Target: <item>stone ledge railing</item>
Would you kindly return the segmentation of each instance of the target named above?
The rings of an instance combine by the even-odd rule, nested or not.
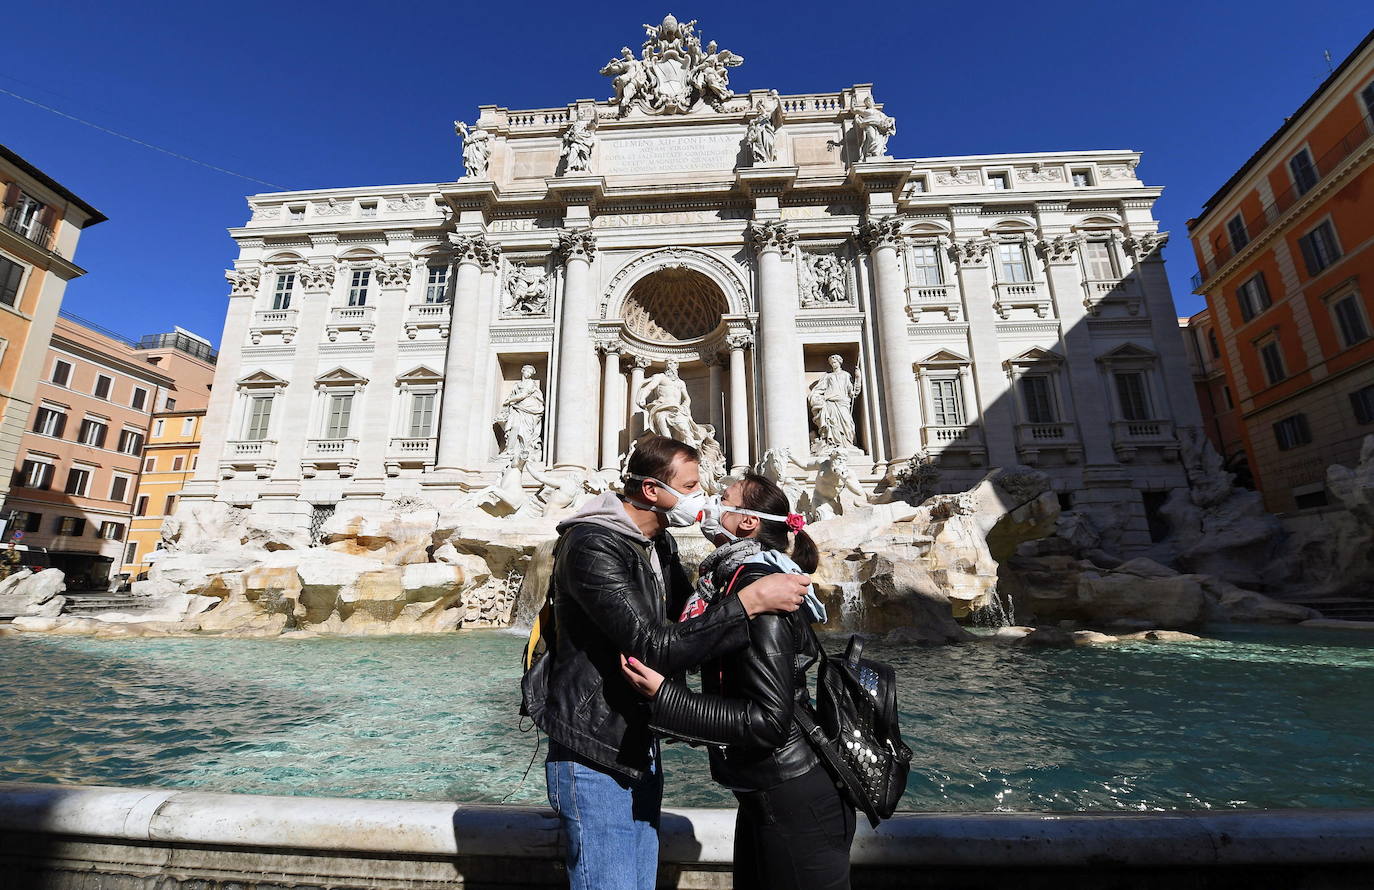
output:
[[[84,887],[171,887],[239,884],[244,887],[313,886],[454,888],[563,886],[560,833],[551,811],[540,807],[245,795],[159,789],[0,783],[0,872],[51,890]],[[854,887],[1003,886],[1034,870],[1058,887],[1100,887],[1105,877],[1134,876],[1131,887],[1178,887],[1180,872],[1230,880],[1250,873],[1271,877],[1270,886],[1299,886],[1299,877],[1321,876],[1321,887],[1363,886],[1374,862],[1374,810],[1278,810],[1128,814],[901,814],[873,832],[862,819],[852,852]],[[724,809],[669,809],[663,817],[660,886],[728,888],[734,813]]]

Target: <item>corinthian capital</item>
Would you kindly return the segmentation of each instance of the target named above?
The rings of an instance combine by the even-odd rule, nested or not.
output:
[[[796,235],[784,222],[778,221],[763,222],[755,221],[750,223],[749,232],[755,252],[761,254],[771,251],[776,251],[784,255],[790,254],[795,244]]]
[[[376,267],[377,276],[382,288],[402,288],[408,285],[412,272],[412,268],[410,262],[379,262]]]
[[[950,247],[950,256],[957,263],[962,266],[980,265],[985,262],[992,248],[992,241],[984,237],[973,237],[960,241],[952,241]]]
[[[901,247],[902,227],[902,221],[894,216],[880,219],[867,221],[860,225],[856,233],[861,243],[869,253],[883,247],[891,247],[895,249]]]
[[[326,292],[333,287],[336,273],[336,266],[332,263],[324,264],[311,264],[302,267],[298,273],[304,290],[308,293],[315,293]]]
[[[500,258],[501,252],[500,248],[490,243],[482,233],[473,234],[450,234],[448,238],[452,247],[454,264],[459,265],[466,263],[476,265],[488,270],[494,269]]]
[[[1126,239],[1123,246],[1138,263],[1157,258],[1159,250],[1168,242],[1170,232],[1147,233],[1131,236]]]
[[[594,232],[589,228],[578,230],[560,230],[559,235],[559,249],[565,260],[580,259],[590,263],[594,256],[596,249],[596,240]]]
[[[1037,243],[1037,249],[1047,262],[1054,264],[1061,264],[1074,262],[1082,241],[1081,237],[1077,235],[1067,235],[1061,234],[1048,239],[1043,239]]]
[[[231,285],[231,296],[251,296],[256,294],[261,280],[261,271],[255,267],[239,270],[226,270],[225,276]]]
[[[726,338],[726,343],[729,348],[733,350],[739,349],[740,350],[752,348],[754,340],[752,333],[748,332],[737,332],[728,334]]]

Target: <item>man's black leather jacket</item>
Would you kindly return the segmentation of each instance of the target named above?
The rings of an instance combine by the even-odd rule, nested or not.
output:
[[[648,725],[648,705],[623,676],[619,660],[622,652],[669,676],[748,645],[748,615],[737,599],[709,613],[679,624],[676,620],[691,590],[671,535],[661,533],[651,545],[593,523],[578,523],[566,529],[556,548],[552,589],[555,629],[546,672],[540,665],[526,675],[524,694],[533,721],[552,739],[596,763],[634,779],[643,778],[650,766],[654,735]],[[666,586],[660,582],[650,563],[650,546],[656,547]]]
[[[650,725],[659,732],[687,741],[711,745],[710,760],[713,779],[729,788],[760,791],[805,774],[820,761],[793,717],[794,709],[811,705],[805,673],[817,658],[813,637],[805,628],[810,612],[804,607],[792,613],[758,615],[749,622],[750,646],[702,665],[702,694],[692,692],[682,680],[666,679],[651,703]],[[732,594],[777,569],[766,565],[747,564],[731,586],[730,595],[712,605],[702,617],[707,618],[737,598]]]

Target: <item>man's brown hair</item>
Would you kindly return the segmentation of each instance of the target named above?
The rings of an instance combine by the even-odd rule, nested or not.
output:
[[[700,463],[699,452],[692,446],[671,438],[652,434],[636,439],[627,467],[627,474],[655,478],[666,484],[672,484],[669,475],[674,460],[681,454],[685,460]],[[624,492],[627,497],[639,499],[643,496],[640,481],[625,479]]]

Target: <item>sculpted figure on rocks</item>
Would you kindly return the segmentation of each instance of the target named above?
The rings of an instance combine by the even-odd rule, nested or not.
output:
[[[846,461],[845,450],[838,448],[831,448],[800,462],[787,450],[787,459],[802,469],[816,471],[811,491],[802,497],[798,507],[808,522],[817,522],[843,515],[857,505],[872,503],[871,499]]]
[[[656,434],[679,440],[696,448],[711,432],[694,421],[691,415],[691,403],[685,382],[678,376],[679,362],[668,359],[664,371],[649,377],[635,395],[635,405],[645,413],[648,428]]]

